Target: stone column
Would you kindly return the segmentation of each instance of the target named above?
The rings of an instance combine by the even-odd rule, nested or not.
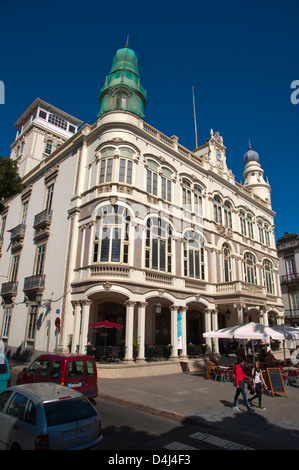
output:
[[[204,328],[205,332],[209,332],[212,331],[211,328],[211,310],[207,308],[204,311],[204,320],[205,326]],[[210,349],[212,350],[211,345],[211,338],[206,338],[206,342]]]
[[[145,359],[145,312],[147,304],[146,302],[139,302],[138,305],[138,317],[137,334],[139,346],[137,360],[140,361],[144,361]]]
[[[125,341],[126,350],[125,352],[125,356],[124,360],[127,361],[133,361],[133,338],[134,316],[134,312],[135,302],[133,302],[129,300],[129,301],[125,302],[126,308],[126,320]]]
[[[276,318],[277,324],[278,325],[284,324],[284,316],[283,312],[279,312]]]
[[[80,326],[81,324],[81,305],[79,301],[74,301],[72,303],[74,310],[73,334],[72,340],[71,351],[71,352],[75,354],[77,345],[79,345]]]
[[[80,342],[79,351],[82,355],[86,353],[85,345],[86,347],[88,340],[88,331],[89,317],[90,311],[91,301],[85,299],[82,303],[82,318],[81,329]]]
[[[260,307],[261,314],[262,318],[262,322],[264,326],[269,326],[268,312],[267,311],[265,307]]]
[[[187,356],[187,323],[186,314],[187,308],[185,307],[179,307],[179,309],[177,309],[181,312],[182,320],[182,351],[180,357],[181,358],[186,358]]]
[[[211,316],[211,331],[218,330],[218,308],[217,305],[213,311],[212,309]],[[213,339],[214,343],[214,352],[218,354],[219,352],[219,345],[218,338],[215,338]]]
[[[237,309],[238,325],[240,325],[244,324],[243,313],[243,306],[245,309],[246,305],[240,304],[234,304],[234,308],[238,308]]]
[[[170,358],[174,359],[178,357],[177,337],[177,317],[178,307],[176,307],[172,305],[170,308],[171,314],[171,336],[172,352]]]

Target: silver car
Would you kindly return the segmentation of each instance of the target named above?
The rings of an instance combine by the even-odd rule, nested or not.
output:
[[[78,391],[53,383],[35,383],[15,386],[6,389],[0,393],[0,449],[22,449],[26,450],[41,449],[49,450],[84,449],[98,445],[102,441],[101,420],[97,411],[89,401]]]

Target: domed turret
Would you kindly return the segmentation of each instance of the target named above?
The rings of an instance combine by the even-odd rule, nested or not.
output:
[[[249,150],[244,154],[245,167],[243,175],[244,179],[244,186],[249,189],[251,189],[252,193],[271,204],[270,196],[271,190],[269,183],[264,180],[264,172],[259,162],[259,155],[256,151],[252,150],[250,143],[249,144]]]
[[[126,47],[118,50],[114,58],[110,72],[106,80],[105,84],[100,93],[99,99],[100,109],[98,116],[99,117],[108,112],[119,110],[130,112],[144,119],[144,110],[146,106],[146,93],[140,83],[140,80],[138,68],[138,60],[134,51],[126,44]]]
[[[127,46],[127,47],[118,50],[115,55],[109,75],[111,75],[116,72],[121,71],[125,71],[134,73],[139,79],[138,60],[136,56],[134,51]]]
[[[252,150],[250,143],[249,146],[249,150],[245,153],[244,158],[245,164],[249,163],[250,162],[254,161],[259,163],[259,155],[256,151]]]

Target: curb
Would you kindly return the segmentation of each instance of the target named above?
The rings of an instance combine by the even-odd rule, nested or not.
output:
[[[125,406],[137,409],[141,411],[149,413],[155,415],[167,418],[172,419],[179,422],[188,419],[192,419],[190,418],[175,412],[165,410],[153,407],[148,405],[144,405],[119,398],[103,393],[99,392],[98,394],[98,398],[102,398]],[[192,420],[193,422],[196,420]]]

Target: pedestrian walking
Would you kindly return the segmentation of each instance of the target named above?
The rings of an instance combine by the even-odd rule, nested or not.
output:
[[[237,361],[240,358],[244,360],[245,360],[245,351],[243,345],[244,344],[240,344],[237,348],[235,352],[235,353],[237,357]]]
[[[238,405],[237,407],[238,399],[241,392],[242,394],[245,405],[247,408],[248,412],[252,412],[255,411],[251,409],[247,399],[247,397],[244,385],[244,379],[246,378],[252,381],[254,380],[248,376],[246,376],[243,372],[242,366],[244,365],[244,359],[238,356],[237,360],[237,364],[234,369],[235,377],[235,381],[236,391],[232,408],[234,409],[232,410],[239,410]]]
[[[265,409],[262,405],[262,391],[264,385],[265,389],[267,389],[268,388],[264,381],[259,361],[255,361],[255,366],[252,370],[253,383],[255,388],[255,392],[256,392],[254,396],[248,399],[248,402],[251,403],[254,399],[258,398],[259,402],[259,408],[263,410],[265,410]]]

